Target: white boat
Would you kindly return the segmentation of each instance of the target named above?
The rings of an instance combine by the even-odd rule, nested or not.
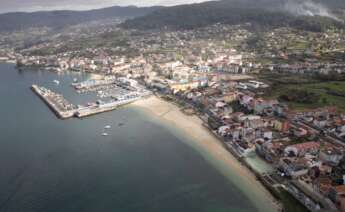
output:
[[[52,81],[58,85],[61,83],[57,80]]]
[[[111,127],[110,125],[107,125],[103,128],[108,129],[112,128]]]
[[[78,82],[78,80],[79,79],[75,78],[73,80],[74,83]]]
[[[102,136],[108,136],[108,133],[102,133]]]

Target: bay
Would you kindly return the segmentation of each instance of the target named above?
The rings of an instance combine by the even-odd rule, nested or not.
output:
[[[94,100],[95,96],[91,94],[81,95],[76,93],[70,85],[75,77],[81,80],[89,78],[89,75],[73,73],[59,75],[52,72],[32,70],[17,71],[13,64],[0,64],[0,211],[51,212],[93,211],[146,212],[208,211],[212,212],[223,211],[258,211],[245,194],[227,179],[198,153],[167,128],[156,123],[146,116],[130,107],[124,107],[112,112],[101,114],[84,119],[59,120],[49,109],[30,89],[31,84],[42,85],[61,93],[70,101],[76,105]],[[107,130],[110,136],[101,136],[105,125],[112,125],[111,129]],[[55,78],[60,81],[60,86],[54,83]]]

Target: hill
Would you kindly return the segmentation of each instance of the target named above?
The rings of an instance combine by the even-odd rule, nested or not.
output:
[[[12,31],[26,29],[32,27],[54,27],[58,28],[67,26],[91,21],[95,21],[104,19],[119,18],[132,18],[146,15],[160,8],[161,7],[141,7],[141,8],[132,6],[128,7],[120,7],[116,6],[107,8],[85,11],[47,11],[27,13],[23,12],[8,13],[4,14],[0,14],[0,32],[8,31]]]
[[[205,26],[217,23],[231,24],[232,25],[251,22],[253,26],[264,27],[278,27],[287,26],[312,31],[321,31],[329,27],[344,27],[343,23],[337,20],[327,7],[316,2],[300,0],[224,0],[222,1],[215,1],[186,5],[181,5],[172,7],[162,8],[142,17],[128,20],[120,26],[125,28],[146,29],[157,29],[161,28],[178,29],[191,29]],[[338,0],[330,0],[335,6]]]

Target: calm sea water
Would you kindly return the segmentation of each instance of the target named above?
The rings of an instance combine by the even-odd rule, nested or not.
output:
[[[32,71],[17,71],[12,64],[0,64],[0,212],[70,212],[74,211],[93,212],[180,212],[257,211],[245,195],[194,150],[183,142],[167,129],[150,120],[144,115],[129,107],[125,107],[112,112],[98,115],[83,120],[73,119],[64,121],[57,119],[49,109],[30,89],[31,84],[43,85],[61,93],[74,104],[84,103],[94,100],[94,95],[77,95],[70,86],[73,78],[84,79],[89,76],[73,74],[58,75],[52,72]],[[108,130],[109,136],[105,137],[101,135],[106,124],[113,127]],[[60,80],[60,86],[53,84],[54,79]]]

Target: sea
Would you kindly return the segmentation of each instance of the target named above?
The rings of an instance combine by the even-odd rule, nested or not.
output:
[[[82,119],[59,120],[52,112],[29,88],[33,84],[44,86],[64,95],[66,99],[75,104],[85,104],[96,100],[95,94],[77,94],[70,85],[75,78],[79,81],[94,77],[90,74],[70,73],[60,74],[48,71],[32,70],[17,70],[13,64],[0,64],[0,212],[225,212],[266,211],[253,201],[239,184],[234,183],[241,180],[241,176],[231,175],[237,180],[230,180],[218,169],[197,151],[178,136],[171,129],[151,120],[150,117],[132,107],[123,107],[114,111]],[[110,125],[111,129],[105,129],[105,125]],[[58,86],[53,80],[61,81]],[[101,136],[105,131],[109,136]]]

